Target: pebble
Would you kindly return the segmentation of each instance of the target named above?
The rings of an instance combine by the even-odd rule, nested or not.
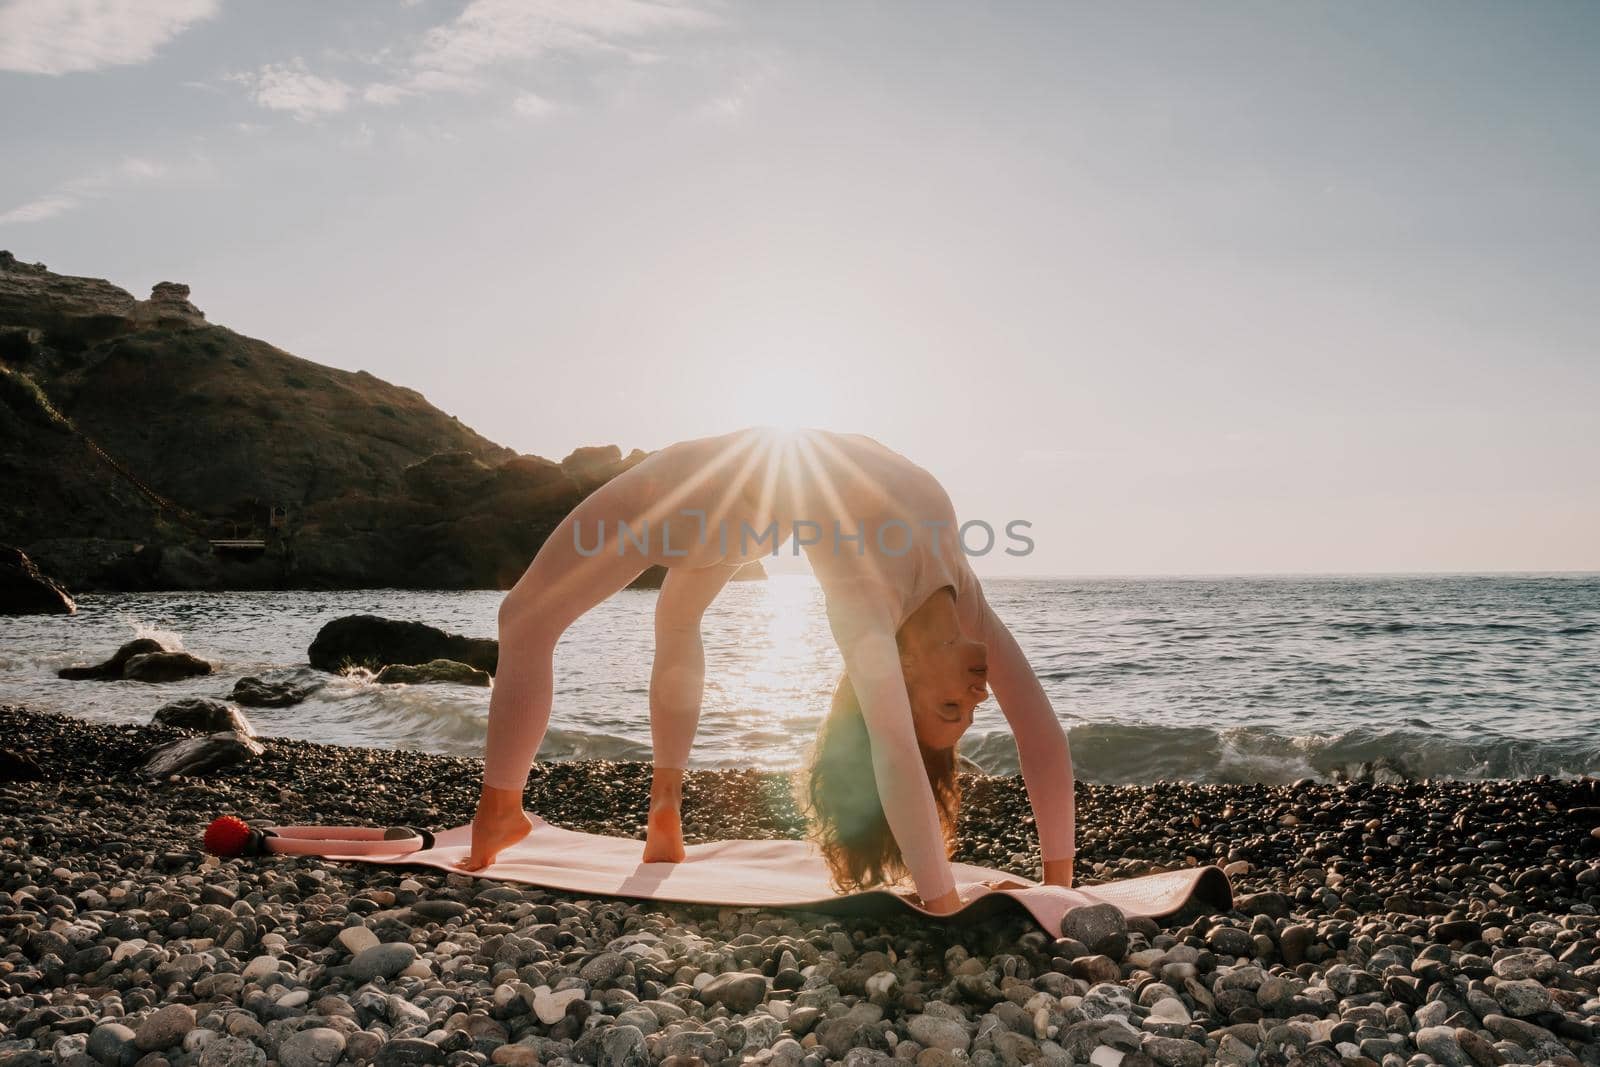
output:
[[[173,725],[108,726],[0,706],[0,731],[48,777],[45,783],[0,783],[0,1063],[192,1067],[336,1067],[342,1063],[626,1067],[881,1067],[895,1060],[923,1067],[1126,1067],[1365,1062],[1385,1067],[1592,1062],[1600,1034],[1600,842],[1590,835],[1600,798],[1595,779],[1298,782],[1295,786],[1079,783],[1079,878],[1089,882],[1199,863],[1226,864],[1234,881],[1235,909],[1194,908],[1161,921],[1129,920],[1109,904],[1072,910],[1057,932],[1010,913],[957,926],[895,915],[853,916],[596,899],[449,873],[280,856],[221,860],[198,851],[198,831],[220,810],[259,824],[328,823],[445,827],[471,818],[478,761],[257,737],[259,757],[180,781],[137,782],[131,754],[186,736]],[[535,765],[528,806],[563,826],[638,836],[649,793],[648,764],[594,761]],[[686,775],[685,832],[690,840],[795,836],[802,827],[777,775],[727,770]],[[966,778],[958,859],[1032,874],[1029,808],[1021,778]]]
[[[376,978],[393,979],[417,960],[417,948],[406,942],[391,942],[372,946],[356,954],[349,964],[350,973],[358,981],[370,981]]]

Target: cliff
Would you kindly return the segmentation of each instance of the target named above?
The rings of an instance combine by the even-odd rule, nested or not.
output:
[[[144,301],[102,279],[60,275],[0,251],[0,520],[0,542],[22,547],[42,571],[73,590],[207,588],[509,588],[555,525],[585,494],[648,455],[637,448],[625,456],[616,445],[579,448],[559,462],[513,451],[483,437],[412,390],[370,375],[326,367],[207,321],[184,285],[162,281]]]

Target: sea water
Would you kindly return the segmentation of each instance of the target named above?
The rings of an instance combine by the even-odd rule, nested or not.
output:
[[[1469,778],[1600,772],[1600,574],[1471,574],[1153,578],[984,578],[986,597],[1020,642],[1069,736],[1076,774],[1089,781],[1293,781],[1388,756],[1413,775]],[[238,678],[252,673],[326,680],[308,700],[288,708],[246,708],[259,734],[478,757],[484,741],[489,690],[459,685],[377,685],[364,673],[341,677],[310,670],[305,651],[324,623],[355,612],[423,622],[460,634],[493,638],[500,591],[379,591],[87,594],[75,617],[0,617],[0,701],[110,722],[146,722],[161,704],[185,695],[226,698]],[[815,580],[803,573],[729,584],[705,616],[706,690],[690,767],[791,769],[803,764],[841,668]],[[656,591],[624,590],[577,621],[557,646],[554,714],[539,759],[650,759],[648,697]],[[67,681],[55,677],[59,667],[104,660],[124,641],[147,635],[211,661],[214,674],[174,683]],[[989,772],[1013,773],[1019,766],[1002,711],[993,696],[979,707],[961,750]]]

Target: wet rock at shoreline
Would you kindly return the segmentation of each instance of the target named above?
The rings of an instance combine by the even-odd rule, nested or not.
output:
[[[491,686],[492,679],[490,674],[466,664],[446,659],[435,659],[422,664],[392,664],[385,667],[373,678],[375,682],[383,684],[399,684],[451,683],[485,687]]]
[[[238,708],[220,701],[198,697],[189,697],[170,702],[157,709],[152,718],[154,723],[191,731],[207,733],[231,732],[254,737],[255,730],[243,712]]]
[[[133,656],[167,651],[161,643],[151,638],[138,638],[124,644],[108,659],[97,665],[68,667],[57,670],[58,677],[65,679],[113,680],[121,678],[126,664]]]
[[[232,731],[219,731],[210,734],[166,743],[145,753],[137,771],[146,778],[159,779],[171,775],[194,776],[229,767],[255,756],[261,755],[264,750],[260,743],[248,735]]]
[[[253,707],[286,707],[301,703],[310,695],[320,689],[325,683],[319,680],[300,680],[292,675],[284,678],[266,678],[255,676],[242,677],[235,684],[229,699],[243,705]]]
[[[378,671],[391,664],[418,665],[441,659],[464,663],[492,675],[498,659],[498,642],[492,639],[471,638],[454,634],[417,622],[386,619],[372,614],[357,614],[334,619],[321,628],[308,649],[308,661],[317,669],[338,673],[353,666]]]
[[[159,651],[134,655],[127,660],[123,668],[122,679],[159,683],[206,675],[212,672],[211,664],[186,652]]]

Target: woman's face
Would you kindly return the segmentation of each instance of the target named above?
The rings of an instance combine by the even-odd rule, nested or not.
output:
[[[986,684],[987,659],[985,643],[968,638],[962,633],[952,597],[941,592],[907,621],[902,654],[902,666],[917,736],[923,746],[934,749],[953,748],[971,724],[976,707],[989,696]]]

